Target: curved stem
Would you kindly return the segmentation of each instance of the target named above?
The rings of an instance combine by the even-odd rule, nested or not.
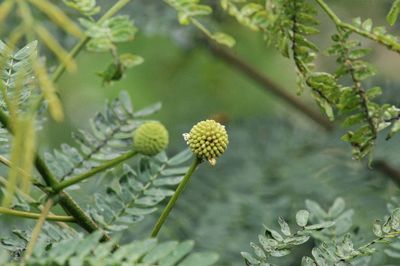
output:
[[[185,175],[183,179],[177,188],[174,194],[170,199],[167,205],[164,209],[162,213],[152,231],[151,236],[152,237],[156,237],[158,234],[161,228],[175,204],[180,195],[183,191],[185,187],[191,176],[196,169],[198,165],[202,162],[200,158],[195,158],[192,163],[190,167]]]
[[[28,212],[24,211],[20,211],[12,209],[1,207],[0,208],[0,214],[15,216],[30,219],[39,219],[41,214],[39,213]],[[75,222],[75,218],[71,216],[67,216],[55,215],[50,214],[46,216],[46,220],[50,221],[67,222]]]
[[[68,187],[80,182],[93,176],[98,173],[113,167],[118,164],[138,154],[139,153],[133,150],[129,152],[118,157],[90,170],[87,172],[63,181],[57,184],[52,189],[56,192],[60,191]]]
[[[317,3],[331,19],[338,27],[344,28],[376,42],[387,47],[388,48],[393,51],[400,53],[400,43],[390,40],[384,38],[386,37],[382,37],[368,31],[359,28],[352,25],[348,23],[343,22],[324,1],[325,0],[315,0]]]

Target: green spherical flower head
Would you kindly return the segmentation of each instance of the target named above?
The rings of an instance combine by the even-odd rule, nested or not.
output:
[[[216,159],[224,153],[226,149],[229,142],[228,139],[228,135],[224,126],[217,122],[213,120],[206,120],[198,123],[191,129],[190,133],[183,135],[188,144],[190,148],[197,157],[201,159],[205,159],[209,161],[211,165],[216,165]]]
[[[133,143],[134,147],[138,152],[149,156],[153,156],[157,154],[166,148],[169,142],[169,135],[167,129],[159,122],[154,121],[150,122],[147,122],[138,127],[134,133],[133,138]]]

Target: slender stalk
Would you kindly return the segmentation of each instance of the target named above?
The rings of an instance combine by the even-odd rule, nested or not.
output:
[[[41,214],[39,213],[28,212],[24,211],[20,211],[12,209],[1,207],[0,208],[0,214],[15,216],[30,219],[39,219]],[[55,215],[50,214],[46,216],[46,220],[52,221],[67,222],[75,222],[75,218],[71,216],[67,216]]]
[[[315,0],[317,3],[331,19],[338,27],[344,28],[356,33],[364,37],[372,40],[380,44],[385,46],[391,50],[400,53],[400,43],[388,40],[371,32],[361,29],[348,23],[342,22],[342,21],[325,2],[324,0]]]
[[[325,12],[334,22],[334,23],[338,25],[342,23],[341,19],[337,16],[336,15],[324,1],[325,0],[315,0]]]
[[[31,238],[28,244],[25,252],[24,261],[27,261],[30,257],[32,255],[33,249],[36,243],[42,229],[43,225],[50,210],[53,205],[54,201],[50,198],[49,198],[44,206],[44,207],[34,228],[31,235]]]
[[[113,167],[122,162],[138,154],[139,153],[133,150],[105,163],[99,166],[94,168],[87,172],[63,181],[57,184],[52,189],[56,192],[60,191],[68,187],[80,182],[93,176],[96,174],[106,170]]]
[[[175,204],[177,200],[183,191],[191,176],[194,172],[199,164],[201,163],[201,159],[197,158],[195,158],[192,163],[190,167],[185,175],[183,179],[177,188],[174,194],[170,199],[167,205],[164,209],[162,213],[154,227],[151,234],[151,237],[156,237],[158,234],[161,228]]]
[[[30,194],[25,193],[19,189],[17,188],[16,192],[25,200],[29,203],[33,203],[38,201],[36,200],[29,195]],[[63,228],[70,230],[74,232],[75,232],[75,230],[67,224],[64,222],[62,222],[58,221],[57,224]],[[4,177],[0,176],[0,183],[4,185],[7,185],[8,182]],[[37,208],[41,211],[43,210],[43,206],[42,205],[38,205]],[[49,211],[49,216],[52,215],[54,216],[54,213],[50,212]],[[34,183],[34,185],[38,186],[39,185]],[[64,217],[68,217],[66,216],[61,216]],[[40,186],[39,189],[41,189]],[[75,218],[74,221],[75,223]]]
[[[98,23],[100,23],[106,20],[114,15],[118,12],[132,0],[120,0],[112,6],[98,21]],[[86,36],[78,42],[72,49],[69,54],[69,58],[73,59],[74,58],[75,58],[91,38],[88,36]],[[61,76],[62,76],[66,69],[66,68],[65,64],[60,64],[55,71],[52,77],[53,82],[57,82]]]

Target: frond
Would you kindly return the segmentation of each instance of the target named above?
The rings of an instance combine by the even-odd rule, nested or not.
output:
[[[124,165],[122,174],[117,177],[111,177],[114,181],[103,191],[94,195],[95,203],[90,212],[92,216],[105,230],[112,231],[117,231],[125,229],[130,225],[139,222],[143,220],[145,216],[150,214],[157,210],[157,206],[166,198],[172,196],[174,192],[173,188],[180,183],[188,168],[180,166],[191,158],[192,154],[188,149],[170,158],[168,158],[164,152],[154,158],[142,158],[135,170],[127,165]]]
[[[11,232],[13,236],[5,237],[0,238],[0,249],[7,250],[8,256],[1,256],[0,263],[1,259],[5,259],[4,263],[8,258],[14,261],[22,259],[27,245],[31,238],[31,229],[21,230],[16,229]],[[63,228],[55,224],[45,223],[42,230],[39,240],[46,248],[50,248],[54,242],[55,243],[71,239],[82,238],[82,235],[77,233],[71,228]]]
[[[8,113],[11,106],[15,101],[19,104],[15,107],[19,110],[23,110],[27,108],[26,103],[34,98],[34,94],[38,94],[36,78],[33,72],[32,61],[37,55],[37,40],[29,43],[19,50],[14,52],[4,43],[0,41],[0,63],[1,67],[0,78],[1,82],[0,86],[1,90],[0,102],[0,106],[4,111]]]
[[[122,92],[120,97],[106,104],[104,111],[96,114],[94,118],[89,121],[91,130],[81,130],[74,133],[73,138],[76,143],[76,148],[66,144],[62,144],[61,149],[45,154],[45,158],[48,165],[53,173],[62,180],[74,175],[87,171],[97,166],[106,161],[111,160],[132,149],[132,132],[144,121],[143,118],[159,110],[161,106],[159,103],[139,111],[134,111],[128,96],[126,92]]]
[[[334,232],[336,228],[332,229],[331,228],[336,226],[336,222],[316,203],[311,201],[307,201],[306,204],[311,212],[304,210],[298,211],[295,216],[297,230],[292,230],[283,217],[279,217],[278,221],[281,233],[266,226],[264,234],[258,236],[259,244],[251,242],[250,245],[254,250],[255,256],[254,256],[247,252],[242,252],[242,255],[245,259],[247,265],[269,265],[268,263],[271,257],[277,257],[277,258],[289,255],[293,247],[304,244],[314,235],[318,236],[327,234],[326,230],[331,230]],[[343,211],[344,203],[343,199],[337,199],[329,212],[333,216],[338,216]],[[310,215],[322,220],[321,222],[310,224]]]
[[[194,242],[190,240],[182,242],[175,241],[171,241],[160,243],[155,239],[148,239],[132,242],[121,246],[115,251],[115,242],[100,243],[101,233],[97,232],[85,237],[76,236],[54,242],[49,242],[43,239],[38,242],[32,256],[24,265],[63,265],[68,266],[77,265],[90,265],[94,266],[101,265],[135,265],[150,266],[154,265],[173,266],[205,266],[214,265],[218,259],[218,255],[211,252],[193,252]],[[7,260],[7,255],[0,250],[2,265],[20,265],[19,263],[13,264]]]

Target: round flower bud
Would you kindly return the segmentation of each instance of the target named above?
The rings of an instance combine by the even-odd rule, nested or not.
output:
[[[157,154],[166,148],[169,142],[169,135],[167,130],[160,122],[153,121],[147,122],[138,127],[134,133],[133,138],[133,143],[134,147],[138,152],[149,156],[153,156]]]
[[[228,135],[226,131],[224,126],[217,122],[213,120],[206,120],[198,123],[193,127],[189,133],[184,134],[185,139],[190,148],[197,157],[201,159],[205,159],[209,161],[211,165],[216,165],[216,159],[224,153],[227,147],[228,143]]]

